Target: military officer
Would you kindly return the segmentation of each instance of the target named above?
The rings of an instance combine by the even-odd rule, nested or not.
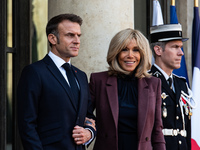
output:
[[[166,142],[166,150],[191,150],[191,123],[190,118],[192,114],[192,108],[195,107],[192,97],[192,93],[187,84],[185,78],[176,75],[172,73],[173,70],[180,68],[181,58],[184,54],[182,50],[183,42],[188,40],[188,38],[182,38],[182,29],[181,24],[168,24],[164,25],[154,26],[150,28],[151,36],[151,45],[153,53],[155,60],[155,62],[151,69],[152,75],[157,77],[161,79],[162,83],[162,90],[161,94],[162,100],[162,112],[163,128],[163,132]]]

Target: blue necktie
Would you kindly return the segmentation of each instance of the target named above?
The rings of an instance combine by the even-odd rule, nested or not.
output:
[[[79,104],[79,89],[76,81],[75,78],[73,71],[71,68],[70,64],[68,63],[66,63],[61,66],[66,70],[66,74],[70,85],[71,90],[73,94],[74,99],[76,103],[77,108]]]

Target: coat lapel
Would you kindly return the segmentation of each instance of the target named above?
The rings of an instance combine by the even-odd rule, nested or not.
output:
[[[140,140],[142,134],[145,129],[144,128],[145,124],[146,124],[145,122],[148,115],[147,112],[148,114],[149,98],[149,92],[148,85],[145,79],[146,78],[141,78],[143,79],[138,79],[138,139]]]
[[[84,80],[80,74],[79,72],[78,74],[78,70],[73,66],[72,65],[72,69],[77,80],[78,80],[80,92],[79,107],[80,108],[82,108],[82,105],[84,101],[83,100],[84,96],[83,98],[84,92],[86,92],[85,88],[87,88],[84,86],[89,84],[87,83],[83,83],[83,82],[85,79]],[[78,111],[78,115],[80,111],[80,110],[79,108]]]
[[[178,103],[180,98],[181,92],[182,91],[178,89],[182,89],[180,88],[181,86],[177,80],[177,78],[175,77],[173,77],[175,90],[176,96],[176,103]]]
[[[43,60],[44,60],[44,61],[47,65],[48,70],[50,71],[62,86],[65,90],[67,94],[68,95],[71,102],[74,108],[77,110],[75,102],[73,100],[73,95],[70,88],[68,84],[61,73],[60,72],[54,63],[48,55],[47,54]]]
[[[118,98],[117,82],[117,78],[114,76],[110,76],[110,78],[109,76],[106,84],[106,88],[108,99],[112,113],[114,120],[116,128],[117,130],[118,122],[119,109]]]

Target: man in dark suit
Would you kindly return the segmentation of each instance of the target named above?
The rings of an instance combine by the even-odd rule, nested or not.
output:
[[[157,77],[161,79],[162,83],[162,95],[161,93],[162,101],[162,111],[163,129],[163,133],[165,137],[166,145],[167,150],[191,150],[191,123],[190,119],[192,114],[191,110],[193,106],[191,105],[191,101],[194,101],[191,97],[191,92],[186,82],[186,79],[178,76],[172,73],[173,70],[180,68],[181,58],[184,55],[182,50],[183,42],[189,39],[185,38],[182,38],[182,28],[180,24],[170,24],[166,25],[155,26],[151,27],[151,44],[155,60],[155,64],[152,66],[151,71],[152,75]]]
[[[95,135],[95,128],[94,121],[88,118],[94,118],[92,111],[90,111],[90,97],[87,78],[86,74],[77,68],[70,64],[70,58],[78,55],[80,44],[81,28],[82,20],[79,16],[72,14],[62,14],[52,18],[48,23],[46,29],[47,37],[51,47],[51,51],[41,60],[25,67],[22,72],[17,91],[18,101],[18,116],[19,130],[23,146],[25,150],[84,150],[86,145],[91,142]],[[86,120],[91,122],[89,124],[85,123]],[[74,83],[70,82],[74,79]],[[70,72],[72,76],[69,76]]]

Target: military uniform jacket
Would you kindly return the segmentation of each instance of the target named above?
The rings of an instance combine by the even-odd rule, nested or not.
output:
[[[179,101],[181,94],[181,90],[188,94],[188,89],[186,84],[186,80],[175,75],[173,75],[173,82],[175,89],[175,93],[171,90],[165,78],[161,72],[153,65],[150,72],[151,72],[153,76],[160,78],[162,82],[162,91],[161,93],[165,96],[163,97],[162,95],[162,111],[163,129],[179,129],[179,131],[183,130],[183,122],[180,104]],[[187,133],[186,137],[183,136],[179,134],[175,136],[166,136],[165,134],[166,148],[168,150],[190,150],[191,148],[191,122],[189,118],[186,114],[184,109],[183,108],[183,112],[185,123],[185,129]],[[165,110],[165,115],[164,112],[164,108]]]

